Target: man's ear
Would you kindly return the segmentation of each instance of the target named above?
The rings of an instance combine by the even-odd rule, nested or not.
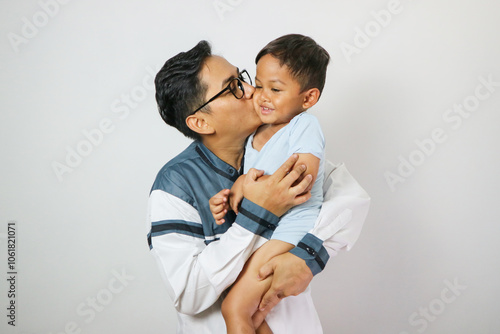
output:
[[[216,131],[215,130],[207,121],[207,116],[208,114],[200,112],[194,113],[196,114],[191,115],[186,118],[186,125],[193,131],[200,134],[204,135],[208,134],[212,134]]]
[[[315,88],[312,88],[304,92],[303,109],[308,109],[315,105],[320,97],[320,93],[319,89]]]

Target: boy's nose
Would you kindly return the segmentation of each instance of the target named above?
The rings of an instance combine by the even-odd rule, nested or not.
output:
[[[265,92],[262,88],[262,91],[260,95],[260,100],[263,102],[268,102],[269,100],[268,95],[267,97],[267,92]]]

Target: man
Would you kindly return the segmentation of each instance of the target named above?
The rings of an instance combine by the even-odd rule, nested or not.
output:
[[[178,333],[225,333],[225,326],[220,309],[223,292],[234,282],[249,256],[272,235],[281,215],[293,206],[304,202],[309,198],[308,189],[311,177],[298,178],[304,171],[304,166],[294,166],[297,157],[292,157],[274,174],[264,181],[259,181],[260,172],[250,170],[244,186],[244,198],[237,216],[229,212],[223,225],[216,225],[209,208],[209,199],[223,189],[229,188],[239,175],[243,162],[245,140],[261,124],[253,108],[252,97],[254,89],[246,71],[240,71],[221,57],[213,56],[207,42],[203,41],[189,51],[181,53],[168,60],[155,79],[157,101],[160,113],[165,122],[196,141],[161,169],[152,187],[149,206],[148,241],[178,312]],[[322,270],[329,256],[344,248],[349,249],[357,238],[368,209],[369,198],[343,167],[339,165],[333,173],[333,179],[326,170],[327,185],[324,205],[314,229],[290,252],[274,258],[260,271],[262,278],[273,273],[273,284],[260,307],[269,309],[277,304],[279,300],[290,295],[300,295],[282,300],[267,317],[268,323],[275,334],[284,333],[305,332],[300,328],[318,320],[309,293],[303,293],[313,276]]]

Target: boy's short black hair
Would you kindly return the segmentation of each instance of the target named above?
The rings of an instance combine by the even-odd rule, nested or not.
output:
[[[156,97],[159,112],[163,120],[168,124],[176,128],[187,137],[197,140],[200,140],[200,135],[189,128],[186,124],[186,118],[197,108],[204,103],[207,86],[202,83],[199,75],[204,63],[207,58],[211,56],[211,45],[206,41],[202,40],[197,45],[187,52],[182,52],[171,58],[167,61],[155,77]]]
[[[267,44],[257,55],[255,61],[256,65],[264,55],[270,54],[280,61],[281,66],[286,65],[289,69],[292,76],[297,80],[301,87],[302,92],[312,88],[318,88],[321,94],[324,87],[326,76],[326,71],[330,58],[328,52],[322,47],[315,42],[312,38],[298,34],[289,34],[278,38]]]

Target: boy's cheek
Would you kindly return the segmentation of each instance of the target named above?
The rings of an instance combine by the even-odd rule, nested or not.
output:
[[[254,103],[255,104],[256,104],[258,99],[260,95],[261,94],[256,91],[258,90],[255,90],[254,95],[253,93],[252,99]]]
[[[258,111],[260,108],[258,101],[258,99],[255,95],[254,93],[253,100],[253,104],[255,111]]]

